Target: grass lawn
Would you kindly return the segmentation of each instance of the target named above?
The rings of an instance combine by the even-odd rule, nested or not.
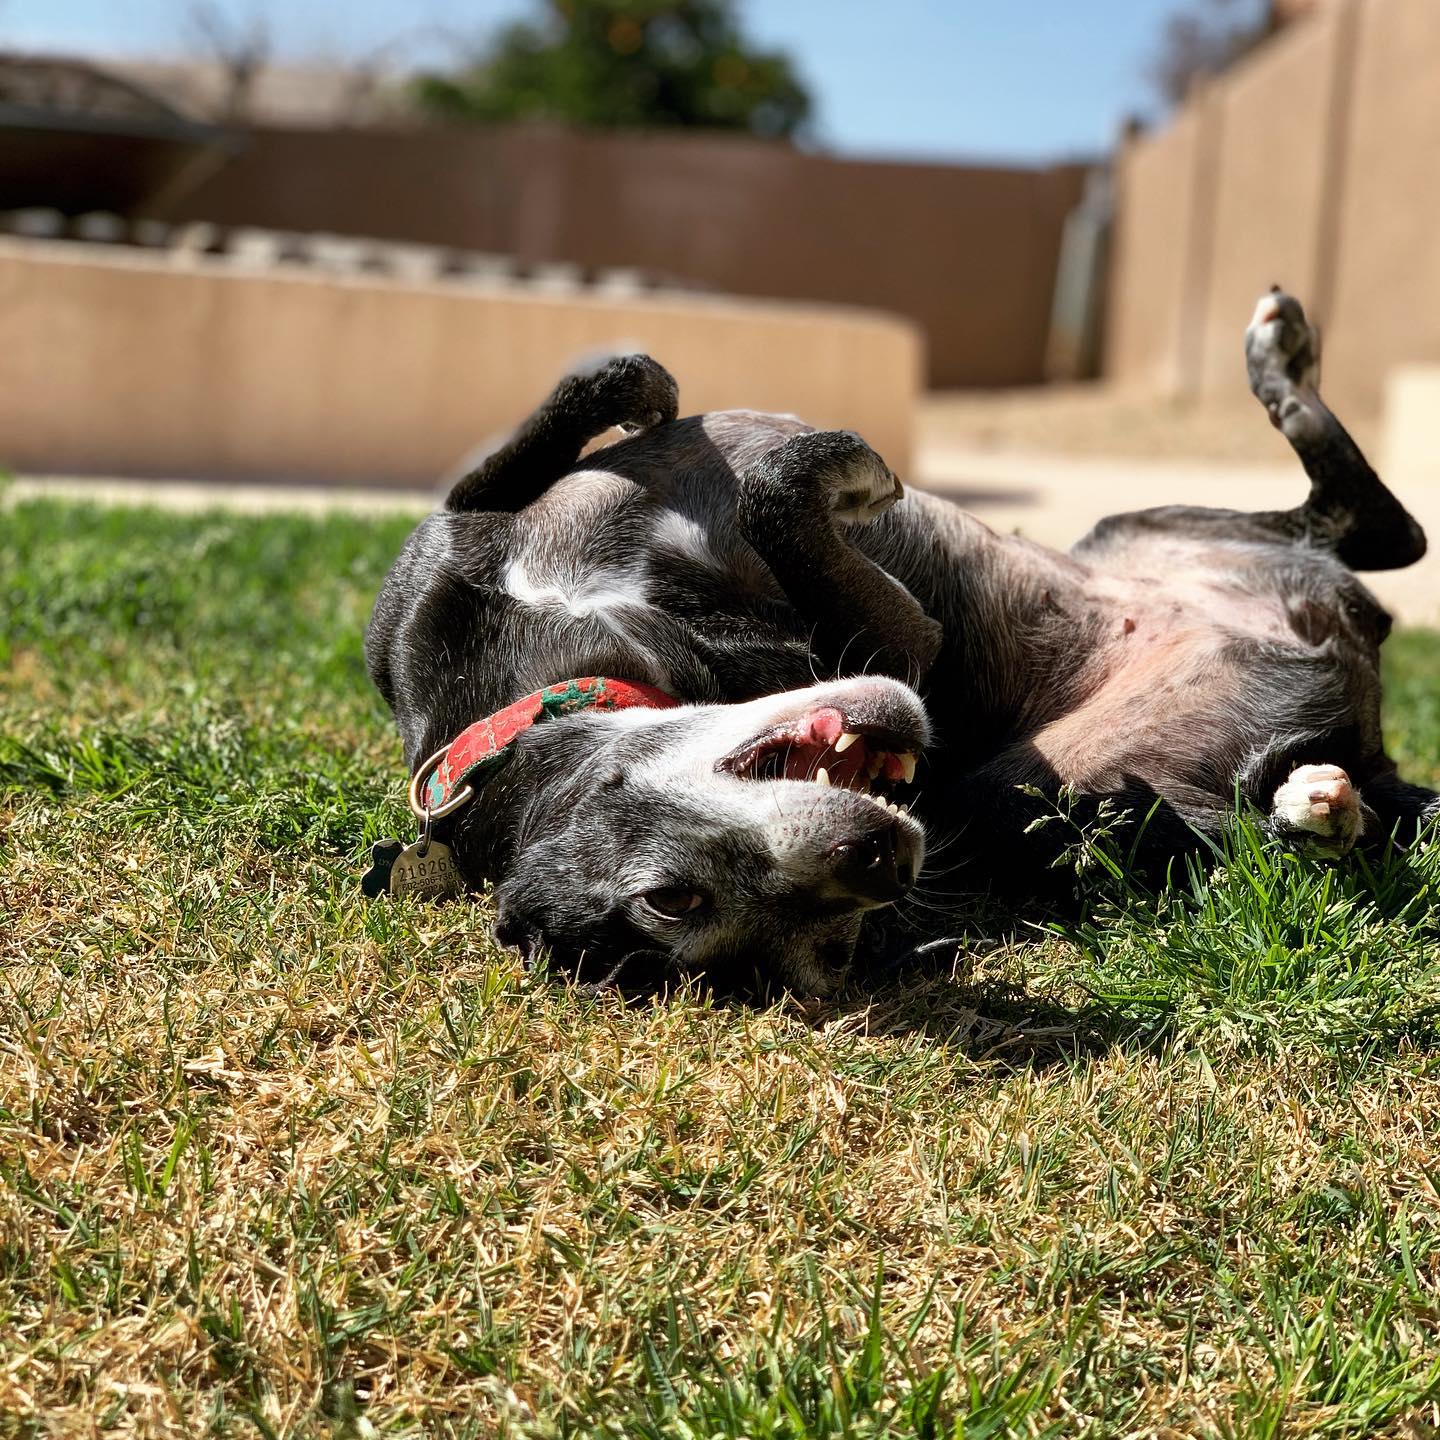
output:
[[[696,993],[630,1006],[545,983],[490,946],[482,904],[362,903],[356,871],[371,839],[405,830],[398,743],[361,666],[361,633],[372,597],[410,522],[176,516],[31,503],[0,513],[0,1434],[589,1436],[1434,1435],[1440,1386],[1440,985],[1440,848],[1381,866],[1317,867],[1277,851],[1238,821],[1232,845],[1164,896],[1113,901],[1078,931],[998,940],[980,924],[933,968],[824,1006],[719,1006]],[[1407,775],[1440,782],[1440,637],[1403,633],[1390,645],[1389,736]]]

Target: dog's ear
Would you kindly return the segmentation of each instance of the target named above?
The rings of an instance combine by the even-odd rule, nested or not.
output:
[[[543,955],[550,974],[563,975],[586,990],[600,991],[616,987],[648,992],[660,988],[670,975],[671,957],[617,915],[599,921],[582,935],[547,931],[542,921],[527,904],[520,886],[510,886],[495,895],[496,917],[491,932],[497,943],[518,952],[528,966],[533,966]]]

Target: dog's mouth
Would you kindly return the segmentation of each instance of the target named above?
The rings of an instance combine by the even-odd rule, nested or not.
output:
[[[922,740],[902,726],[857,720],[835,705],[819,705],[747,741],[718,762],[716,769],[744,781],[801,781],[839,788],[868,796],[896,813],[908,813],[907,806],[894,804],[895,795],[914,782]]]

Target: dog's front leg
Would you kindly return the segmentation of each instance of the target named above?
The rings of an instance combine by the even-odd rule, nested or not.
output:
[[[906,588],[847,541],[843,529],[873,520],[902,496],[900,484],[878,455],[854,433],[832,431],[798,434],[747,467],[738,478],[737,522],[742,535],[764,560],[796,610],[812,628],[811,649],[819,660],[834,671],[881,673],[918,685],[937,655],[943,633]]]
[[[676,382],[664,368],[645,354],[616,355],[562,379],[545,401],[515,432],[453,486],[445,503],[449,511],[516,512],[533,502],[576,463],[586,443],[613,426],[633,433],[673,420],[677,412]]]

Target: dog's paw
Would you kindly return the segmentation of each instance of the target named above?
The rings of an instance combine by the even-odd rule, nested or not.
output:
[[[739,487],[737,514],[753,542],[764,548],[775,525],[823,529],[826,519],[840,527],[860,526],[876,518],[903,497],[903,487],[880,456],[853,431],[805,431],[791,436],[746,470]]]
[[[1245,350],[1253,390],[1259,378],[1268,375],[1281,375],[1294,385],[1314,387],[1318,380],[1318,333],[1308,322],[1300,302],[1276,286],[1258,300],[1245,334]]]
[[[903,486],[884,461],[866,442],[851,432],[830,432],[824,437],[831,441],[831,453],[821,471],[829,492],[831,516],[841,526],[862,525],[877,517],[903,497]]]
[[[1319,371],[1319,335],[1307,321],[1300,302],[1276,287],[1259,299],[1245,334],[1245,350],[1250,389],[1265,407],[1273,424],[1294,440],[1314,422],[1315,410],[1311,402],[1315,397]]]
[[[1288,780],[1277,789],[1272,802],[1271,823],[1275,832],[1305,853],[1321,858],[1336,858],[1349,852],[1365,830],[1360,794],[1343,769],[1332,765],[1302,765],[1293,770]]]
[[[678,390],[675,380],[664,367],[646,354],[633,353],[607,357],[574,377],[576,383],[585,387],[587,401],[597,428],[615,426],[627,433],[636,433],[675,419],[678,412]]]

